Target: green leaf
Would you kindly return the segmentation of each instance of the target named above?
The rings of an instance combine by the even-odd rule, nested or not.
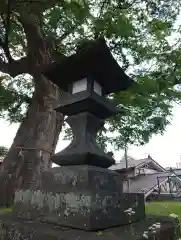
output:
[[[52,9],[49,15],[50,15],[49,22],[49,23],[53,29],[56,29],[58,25],[60,18],[62,10],[60,8],[56,7]]]
[[[134,30],[133,26],[129,20],[125,15],[120,15],[118,18],[115,28],[116,28],[116,33],[117,31],[118,36],[126,37],[133,36],[133,32]]]

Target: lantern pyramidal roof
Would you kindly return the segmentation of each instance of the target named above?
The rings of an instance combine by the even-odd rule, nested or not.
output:
[[[134,82],[125,73],[114,58],[104,38],[100,38],[93,41],[88,41],[82,48],[78,48],[76,53],[64,59],[60,62],[56,62],[52,63],[48,69],[43,73],[47,78],[61,89],[68,92],[69,85],[86,77],[91,77],[101,85],[103,93],[103,95],[114,93],[125,90],[131,86]]]

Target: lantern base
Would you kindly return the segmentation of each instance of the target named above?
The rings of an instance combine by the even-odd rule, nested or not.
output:
[[[72,149],[72,152],[67,153],[69,154],[63,155],[60,151],[60,153],[54,155],[51,159],[54,163],[60,166],[80,165],[87,165],[96,166],[104,168],[108,168],[116,163],[115,162],[115,161],[111,156],[107,155],[103,152],[102,151],[102,155],[100,154],[88,152],[74,153],[73,150],[75,149]]]
[[[15,193],[15,197],[13,211],[13,215],[19,219],[30,220],[37,220],[41,222],[54,224],[56,225],[88,230],[104,229],[115,226],[127,224],[143,219],[145,217],[144,194],[128,193],[123,193],[122,186],[122,182],[119,174],[111,170],[90,166],[67,166],[65,167],[57,167],[41,173],[35,180],[34,184],[28,188],[19,190]],[[130,220],[130,218],[125,211],[131,207],[135,213]]]
[[[145,239],[151,240],[155,239],[164,240],[172,240],[180,237],[180,227],[178,221],[174,221],[170,217],[160,216],[151,216],[146,218],[146,219],[133,224],[127,224],[129,225],[115,227],[99,231],[88,231],[77,229],[59,226],[53,224],[43,223],[36,221],[28,221],[13,219],[11,213],[2,213],[0,217],[0,240],[11,240],[13,239],[20,240],[24,239],[29,240],[41,240],[39,239],[48,240],[95,240],[93,239],[102,240],[141,240]],[[154,235],[151,231],[147,231],[148,237],[146,238],[144,236],[145,231],[157,222],[161,223],[161,229],[158,229]]]

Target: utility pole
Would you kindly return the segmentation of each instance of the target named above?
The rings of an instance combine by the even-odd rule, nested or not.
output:
[[[129,166],[128,159],[128,153],[127,155],[128,149],[128,145],[126,140],[125,142],[124,150],[124,154],[126,169],[126,178],[127,188],[127,192],[129,192],[130,184],[129,183],[128,170]]]

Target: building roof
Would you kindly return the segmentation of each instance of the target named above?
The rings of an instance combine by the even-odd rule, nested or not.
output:
[[[136,160],[132,158],[128,158],[128,165],[129,169],[131,167],[135,167],[139,165],[144,162],[145,162],[145,159],[137,160]],[[120,161],[120,162],[114,165],[109,168],[111,170],[120,170],[126,168],[126,164],[125,161]]]
[[[146,164],[150,163],[155,166],[155,167],[160,170],[157,171],[161,172],[166,170],[161,166],[154,160],[149,156],[148,157],[143,159],[137,160],[131,157],[128,157],[128,165],[129,169],[131,167],[136,167],[136,168],[144,164]],[[123,159],[122,161],[119,161],[121,162],[114,165],[109,168],[111,170],[120,170],[126,168],[126,163]]]

